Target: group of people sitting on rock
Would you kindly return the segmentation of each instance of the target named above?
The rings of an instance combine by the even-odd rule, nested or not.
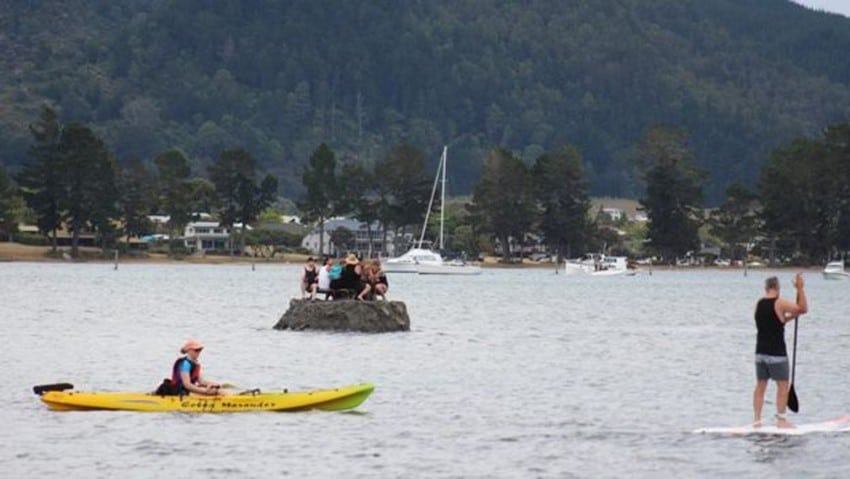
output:
[[[358,300],[368,300],[375,299],[379,296],[385,300],[388,288],[387,276],[381,267],[380,260],[376,258],[362,262],[352,253],[343,258],[336,261],[330,257],[325,257],[322,266],[317,266],[315,258],[309,257],[302,270],[301,277],[301,289],[302,299],[309,297],[311,300],[315,300],[318,294],[324,294],[326,299],[339,299],[352,298]]]

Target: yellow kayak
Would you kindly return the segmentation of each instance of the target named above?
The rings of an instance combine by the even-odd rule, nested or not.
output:
[[[35,386],[34,391],[41,396],[41,400],[53,410],[123,410],[127,411],[221,413],[230,412],[263,411],[300,411],[313,409],[335,411],[355,408],[367,399],[374,389],[374,384],[365,383],[331,389],[296,392],[261,392],[254,390],[239,394],[215,396],[162,396],[151,393],[93,392],[66,391],[74,386],[64,383],[57,385]]]

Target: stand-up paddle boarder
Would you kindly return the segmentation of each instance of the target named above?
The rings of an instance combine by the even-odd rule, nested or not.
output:
[[[797,273],[794,284],[797,291],[797,303],[779,297],[780,288],[778,278],[774,276],[765,279],[765,295],[757,303],[755,313],[755,321],[757,329],[757,340],[755,358],[755,367],[757,381],[753,395],[754,425],[760,425],[765,393],[769,379],[775,380],[777,385],[776,410],[777,427],[793,427],[786,419],[786,407],[788,399],[789,381],[789,367],[784,334],[784,324],[807,312],[807,304],[802,273]]]

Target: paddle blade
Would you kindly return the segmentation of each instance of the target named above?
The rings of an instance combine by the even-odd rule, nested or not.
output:
[[[57,383],[53,384],[39,385],[33,387],[33,392],[37,395],[41,395],[49,391],[62,391],[70,389],[73,389],[73,385],[69,383]]]
[[[797,414],[799,410],[799,404],[797,396],[793,384],[790,386],[787,404],[788,409]]]

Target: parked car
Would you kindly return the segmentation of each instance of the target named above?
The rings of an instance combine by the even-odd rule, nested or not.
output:
[[[723,267],[727,267],[731,266],[731,260],[726,258],[718,258],[714,260],[714,265],[716,266]]]

